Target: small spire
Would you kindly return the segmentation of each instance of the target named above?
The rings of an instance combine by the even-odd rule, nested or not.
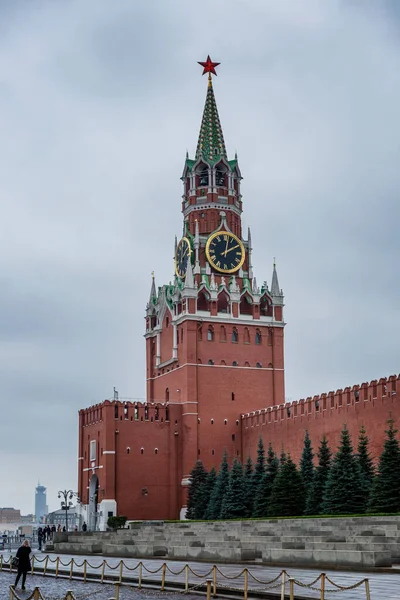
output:
[[[276,269],[276,260],[274,256],[273,267],[273,272],[271,286],[271,295],[274,296],[280,296],[281,294],[279,286],[278,277]]]
[[[155,282],[155,275],[153,270],[151,273],[152,278],[151,291],[150,290],[149,304],[152,304],[157,297]]]
[[[195,287],[194,282],[193,271],[190,259],[187,262],[186,274],[185,279],[184,288],[188,288],[192,289]]]

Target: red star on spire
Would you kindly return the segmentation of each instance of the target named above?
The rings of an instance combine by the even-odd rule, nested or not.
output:
[[[209,55],[208,54],[206,62],[198,62],[203,68],[204,66],[203,75],[207,73],[211,73],[217,76],[215,69],[215,67],[221,64],[218,62],[212,62]]]

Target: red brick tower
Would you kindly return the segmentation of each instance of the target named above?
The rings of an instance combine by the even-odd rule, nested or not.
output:
[[[185,505],[188,476],[197,459],[201,459],[207,468],[218,465],[225,449],[230,457],[243,458],[240,419],[242,413],[284,403],[284,349],[283,294],[279,287],[276,269],[274,264],[270,290],[265,281],[260,289],[253,274],[251,237],[249,229],[247,239],[243,239],[241,217],[242,212],[241,177],[237,156],[232,161],[228,158],[214,94],[211,75],[218,63],[212,63],[209,57],[202,65],[208,76],[208,87],[195,158],[186,157],[183,173],[183,235],[179,242],[175,241],[175,275],[173,283],[156,289],[154,276],[146,312],[146,370],[148,403],[164,402],[172,407],[179,405],[181,422],[175,435],[180,435],[181,506]]]

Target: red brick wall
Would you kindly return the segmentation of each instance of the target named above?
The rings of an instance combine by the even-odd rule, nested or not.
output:
[[[356,446],[360,426],[364,425],[370,438],[372,453],[377,459],[382,450],[387,420],[391,414],[400,429],[400,385],[398,376],[391,377],[339,390],[311,398],[304,399],[276,407],[253,412],[242,416],[243,457],[251,456],[255,460],[259,436],[261,436],[265,445],[271,442],[276,452],[280,452],[283,444],[286,452],[290,452],[293,459],[298,463],[302,450],[305,431],[308,430],[315,452],[323,435],[327,436],[332,450],[335,451],[340,441],[340,434],[342,427],[346,423],[352,437],[354,446]]]

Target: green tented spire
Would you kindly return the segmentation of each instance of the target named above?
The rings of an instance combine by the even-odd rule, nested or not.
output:
[[[196,152],[196,160],[202,156],[207,162],[214,163],[221,157],[227,158],[227,154],[222,129],[220,122],[210,74],[209,73],[207,94]]]

